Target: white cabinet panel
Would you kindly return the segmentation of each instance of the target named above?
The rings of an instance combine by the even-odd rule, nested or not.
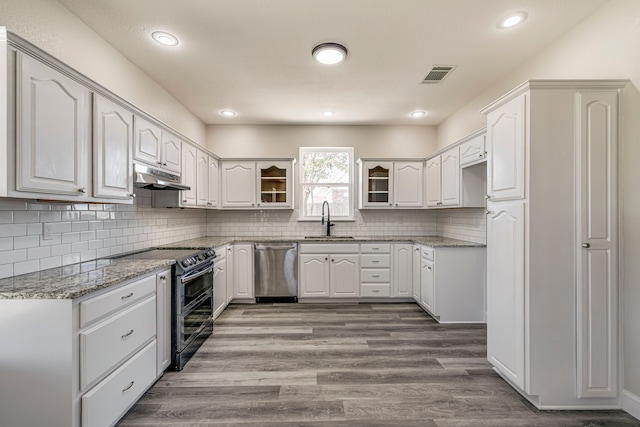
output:
[[[97,94],[94,97],[94,135],[93,174],[94,196],[99,197],[123,199],[131,199],[133,194],[132,150],[133,142],[133,113],[109,100]]]
[[[526,110],[526,94],[522,94],[492,112],[487,117],[487,139],[488,161],[487,165],[488,193],[491,200],[500,200],[521,199],[525,197],[525,148],[526,134],[524,114]]]
[[[419,245],[413,245],[412,250],[412,294],[413,298],[416,303],[421,303],[421,253]]]
[[[352,255],[331,255],[330,276],[330,297],[358,297],[360,293],[359,266],[358,254]]]
[[[512,382],[523,389],[525,385],[524,370],[524,336],[525,332],[524,293],[524,263],[525,243],[524,239],[525,217],[525,201],[514,201],[512,202],[489,203],[487,219],[487,245],[490,249],[487,254],[487,301],[488,359],[495,366]]]
[[[208,186],[208,198],[207,207],[218,207],[219,191],[219,163],[217,159],[213,157],[209,156],[209,163]]]
[[[434,263],[422,257],[421,264],[421,291],[420,289],[421,297],[420,302],[424,309],[428,311],[433,315],[437,315],[435,308],[435,278]]]
[[[426,203],[428,207],[437,207],[442,204],[441,199],[441,155],[426,161]]]
[[[456,206],[460,205],[460,174],[459,151],[459,146],[447,151],[441,155],[441,206]]]
[[[199,206],[205,207],[209,206],[209,174],[210,170],[209,161],[209,157],[207,153],[199,149],[197,150],[196,169],[196,183],[195,187],[196,191],[196,205]],[[187,148],[183,148],[183,156],[184,154],[184,150]],[[186,143],[183,147],[187,147]]]
[[[171,309],[172,305],[171,290],[171,270],[167,270],[156,275],[156,314],[157,330],[156,334],[157,344],[157,376],[161,376],[164,370],[168,368],[171,362]]]
[[[246,208],[255,207],[255,200],[256,189],[255,185],[256,179],[256,167],[255,162],[223,162],[221,164],[222,188],[222,208],[229,208],[237,207]]]
[[[394,162],[393,189],[393,202],[395,207],[414,207],[418,208],[423,206],[423,181],[424,183],[423,173],[424,167],[423,162]]]
[[[411,298],[413,294],[413,245],[409,244],[394,244],[393,263],[393,297]]]
[[[182,160],[181,155],[181,140],[174,135],[168,132],[163,130],[161,138],[161,154],[162,166],[169,171],[180,174],[181,170],[181,164]]]
[[[197,155],[198,151],[196,147],[185,143],[182,148],[182,183],[185,185],[190,187],[190,190],[182,190],[180,204],[182,206],[196,206],[196,197],[197,187],[196,176],[198,164],[198,159]]]
[[[233,265],[234,273],[233,277],[234,281],[234,298],[246,299],[254,297],[254,251],[253,244],[235,244],[233,247]]]
[[[460,145],[460,165],[462,166],[471,165],[485,160],[486,156],[485,146],[486,134],[482,134],[476,136]]]
[[[134,121],[134,148],[133,155],[134,159],[141,161],[156,167],[162,167],[161,154],[161,137],[162,131],[160,127],[139,116],[135,116]]]
[[[90,176],[91,94],[89,90],[78,83],[38,61],[19,52],[17,56],[16,113],[16,190],[76,196],[85,196],[89,190]]]
[[[227,306],[227,274],[226,257],[220,260],[216,259],[214,263],[214,269],[213,284],[214,288],[213,303],[213,319],[217,318]]]
[[[300,278],[299,282],[301,298],[308,297],[329,297],[329,285],[330,281],[329,272],[329,256],[326,254],[299,254],[299,268]]]

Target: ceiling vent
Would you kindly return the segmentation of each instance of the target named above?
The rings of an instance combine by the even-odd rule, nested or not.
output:
[[[455,65],[434,65],[424,78],[421,84],[438,84],[442,82],[456,67]]]

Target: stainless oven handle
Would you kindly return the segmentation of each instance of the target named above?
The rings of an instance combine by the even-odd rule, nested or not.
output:
[[[181,283],[183,284],[187,282],[202,276],[206,274],[208,274],[212,273],[213,269],[213,267],[212,266],[204,270],[202,270],[197,273],[192,274],[184,276],[181,279]]]

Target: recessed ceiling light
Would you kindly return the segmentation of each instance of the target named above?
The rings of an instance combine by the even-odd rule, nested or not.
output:
[[[332,111],[325,111],[321,114],[323,114],[323,116],[327,117],[331,117],[335,115],[336,114]]]
[[[226,117],[232,117],[236,115],[236,112],[231,110],[222,110],[221,109],[220,114]]]
[[[420,118],[426,116],[427,113],[425,111],[419,110],[418,111],[414,111],[410,113],[410,116],[413,118]]]
[[[173,35],[169,33],[160,31],[157,31],[152,33],[152,38],[157,42],[163,45],[168,46],[174,46],[178,45],[179,42],[177,38]]]
[[[526,20],[528,16],[526,12],[519,12],[517,13],[511,14],[507,16],[500,20],[497,24],[498,28],[504,29],[511,28],[519,24],[520,24]]]
[[[323,43],[313,48],[312,53],[313,58],[317,61],[323,64],[328,65],[334,65],[340,63],[344,61],[347,55],[347,49],[343,46],[337,43]]]

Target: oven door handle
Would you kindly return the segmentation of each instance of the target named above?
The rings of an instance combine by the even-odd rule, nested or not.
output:
[[[181,279],[181,283],[183,284],[187,282],[202,276],[206,274],[210,274],[213,270],[213,266],[209,266],[206,270],[202,270],[196,273],[187,275],[182,277]]]

